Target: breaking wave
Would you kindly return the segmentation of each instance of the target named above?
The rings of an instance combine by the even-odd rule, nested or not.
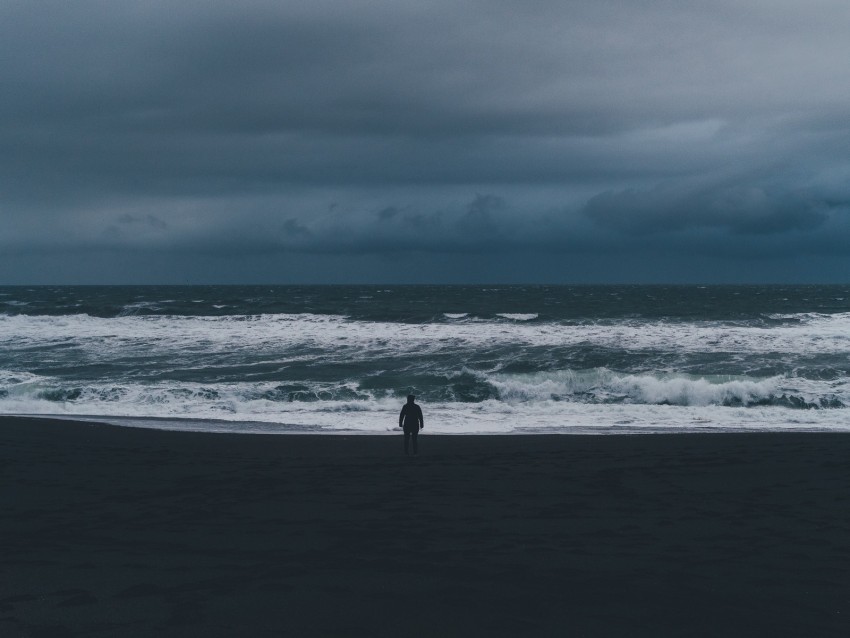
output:
[[[300,425],[325,430],[390,431],[405,395],[414,392],[426,407],[431,431],[455,432],[562,431],[567,428],[651,428],[850,429],[850,315],[841,295],[825,297],[820,307],[843,303],[835,312],[781,312],[790,302],[775,300],[776,311],[736,312],[712,319],[702,305],[685,305],[675,317],[649,313],[660,292],[655,287],[642,292],[649,300],[642,314],[626,315],[619,310],[628,291],[586,290],[583,311],[574,310],[572,296],[531,304],[528,291],[497,290],[485,303],[474,295],[491,295],[491,290],[387,290],[349,291],[341,302],[321,287],[294,290],[299,299],[279,299],[273,295],[239,298],[230,289],[212,287],[199,291],[162,290],[162,294],[118,299],[116,292],[60,290],[53,299],[43,290],[29,291],[29,298],[5,298],[0,311],[0,413],[127,418],[191,419]],[[672,291],[665,303],[676,308],[681,291]],[[62,312],[46,312],[63,300]],[[427,304],[418,297],[434,294]]]

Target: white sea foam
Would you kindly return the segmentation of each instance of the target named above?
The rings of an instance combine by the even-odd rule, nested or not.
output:
[[[0,345],[15,348],[36,348],[62,343],[102,359],[126,355],[130,349],[170,356],[201,351],[208,354],[257,351],[289,353],[306,348],[322,349],[327,360],[364,360],[389,354],[454,352],[500,346],[543,347],[595,346],[630,352],[717,353],[768,353],[802,355],[850,355],[850,312],[831,315],[801,315],[798,323],[787,323],[770,328],[709,322],[626,321],[572,325],[520,322],[508,326],[498,321],[457,322],[418,324],[358,321],[339,316],[313,314],[236,316],[126,316],[106,319],[84,315],[46,316],[0,315]]]
[[[497,313],[497,316],[507,319],[515,321],[528,321],[539,318],[537,313]]]
[[[850,431],[850,424],[843,410],[788,410],[780,407],[730,408],[713,405],[705,406],[598,404],[557,401],[542,401],[520,405],[491,400],[480,403],[424,403],[427,433],[452,434],[546,433],[571,432],[611,433],[637,431],[648,432],[710,430],[725,431],[754,430],[761,431],[796,430]],[[159,394],[153,389],[123,389],[114,401],[103,401],[96,405],[86,402],[60,402],[3,399],[0,404],[4,414],[34,414],[73,417],[99,416],[118,423],[147,418],[167,419],[173,429],[217,430],[231,423],[233,432],[245,429],[245,423],[266,423],[265,431],[300,431],[385,433],[396,432],[400,400],[385,400],[366,402],[279,403],[260,400],[239,402],[225,390],[215,401],[198,400],[200,393],[185,394],[170,392]]]
[[[600,367],[600,369],[574,371],[570,370],[520,375],[494,374],[488,380],[498,389],[500,399],[512,403],[518,403],[549,400],[597,403],[663,404],[685,406],[748,406],[775,403],[789,405],[819,407],[823,405],[850,405],[850,379],[845,377],[827,382],[796,377],[777,376],[762,378],[726,375],[698,376],[683,374],[620,374]]]
[[[487,378],[499,391],[499,398],[473,403],[426,401],[429,431],[443,433],[554,432],[584,430],[612,432],[630,428],[655,431],[706,429],[801,429],[850,430],[845,409],[792,410],[762,403],[771,398],[791,393],[815,401],[816,382],[776,377],[763,380],[622,375],[602,370],[521,375],[493,375]],[[0,397],[0,413],[77,416],[98,415],[120,420],[130,418],[190,419],[239,423],[264,423],[283,431],[293,425],[313,430],[379,432],[391,431],[397,420],[400,399],[375,395],[353,383],[310,383],[298,400],[288,400],[278,383],[252,382],[207,384],[191,383],[102,383],[80,386],[37,375],[3,372],[0,380],[7,393]],[[847,402],[850,386],[846,379],[831,388]]]
[[[282,367],[315,362],[343,365],[409,356],[436,355],[459,364],[444,374],[470,374],[484,386],[495,389],[487,400],[475,403],[430,401],[427,405],[428,432],[462,432],[561,431],[571,428],[618,431],[625,428],[648,429],[738,428],[751,429],[850,429],[846,409],[791,410],[774,403],[786,395],[805,405],[833,399],[850,406],[850,384],[845,374],[831,373],[821,380],[798,377],[793,373],[765,376],[699,376],[676,371],[626,372],[597,368],[506,375],[498,358],[489,372],[462,371],[465,353],[536,347],[594,346],[620,352],[723,354],[726,358],[755,353],[779,360],[807,355],[850,356],[850,313],[823,315],[809,313],[778,317],[783,323],[769,327],[713,322],[678,322],[631,320],[570,324],[494,320],[456,321],[423,324],[357,321],[340,316],[306,314],[205,317],[135,315],[107,319],[83,315],[47,316],[0,315],[0,352],[17,352],[28,361],[45,351],[51,365],[64,356],[69,366],[82,362],[98,366],[156,359],[161,378],[186,367],[182,360],[192,358],[191,366],[213,370],[239,364],[249,379],[251,367],[272,362]],[[275,395],[277,382],[197,383],[170,381],[135,382],[129,377],[91,384],[9,370],[0,372],[0,413],[103,415],[113,419],[152,417],[240,423],[294,424],[326,431],[391,431],[399,409],[398,399],[359,388],[357,378],[309,384],[305,392],[315,396],[289,401]]]
[[[118,316],[131,316],[139,314],[140,311],[147,310],[155,311],[161,308],[160,304],[157,302],[135,302],[124,305]]]

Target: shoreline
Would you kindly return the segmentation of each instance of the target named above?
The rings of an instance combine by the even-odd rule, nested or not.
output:
[[[276,436],[376,436],[381,437],[401,434],[400,428],[389,426],[382,430],[350,429],[328,429],[324,426],[292,424],[264,421],[216,419],[199,417],[124,416],[57,414],[0,414],[0,420],[27,420],[62,423],[73,423],[155,431],[203,434],[218,434]],[[502,432],[486,431],[451,431],[426,428],[424,435],[449,437],[578,436],[606,437],[611,436],[644,436],[774,434],[819,434],[850,435],[850,425],[845,429],[818,427],[806,427],[795,425],[769,429],[753,426],[704,425],[687,427],[618,425],[614,426],[566,426],[557,428],[517,429]]]
[[[65,421],[0,417],[0,470],[3,480],[0,533],[4,578],[0,582],[0,634],[7,636],[276,636],[280,635],[463,636],[844,635],[850,607],[850,541],[850,437],[843,433],[703,433],[648,436],[480,435],[422,435],[419,458],[404,458],[401,436],[293,436],[180,432]]]

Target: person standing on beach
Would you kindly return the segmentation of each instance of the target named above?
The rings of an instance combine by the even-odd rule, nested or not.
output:
[[[404,435],[404,449],[405,455],[409,455],[409,445],[411,436],[413,441],[413,452],[414,456],[418,456],[418,431],[424,428],[424,420],[421,408],[418,404],[414,403],[415,395],[408,395],[406,404],[402,407],[399,419],[399,427],[403,427]]]

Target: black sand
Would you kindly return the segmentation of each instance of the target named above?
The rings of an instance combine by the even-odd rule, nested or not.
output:
[[[850,436],[821,434],[458,437],[422,436],[420,459],[403,459],[401,436],[281,436],[188,434],[6,417],[0,420],[1,523],[0,636],[758,636],[850,636]]]

